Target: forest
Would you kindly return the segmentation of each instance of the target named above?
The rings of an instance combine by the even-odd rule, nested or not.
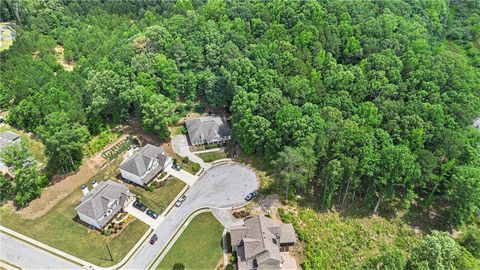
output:
[[[3,21],[16,21],[17,38],[11,48],[0,53],[0,109],[8,110],[8,124],[35,134],[44,143],[47,159],[46,175],[75,170],[84,156],[83,147],[91,136],[133,117],[140,121],[144,130],[166,140],[169,136],[168,127],[188,111],[213,111],[229,114],[235,140],[246,155],[258,158],[278,174],[277,192],[287,201],[295,201],[298,195],[308,198],[310,208],[320,211],[334,207],[363,207],[376,214],[392,211],[408,211],[412,208],[440,211],[451,229],[470,228],[468,244],[456,247],[444,233],[434,232],[420,243],[426,246],[439,242],[458,251],[443,251],[442,255],[455,254],[459,256],[436,261],[419,246],[408,262],[393,262],[403,267],[390,268],[379,262],[370,269],[459,269],[472,266],[480,257],[480,132],[471,125],[480,114],[480,1],[407,0],[347,1],[321,0],[223,1],[217,0],[141,1],[0,0],[0,16]],[[49,182],[33,168],[37,181],[19,179],[13,184],[0,179],[0,194],[22,198],[16,201],[25,205]],[[67,71],[57,62],[54,47],[63,46],[65,60],[75,64],[72,72]],[[314,250],[305,257],[305,269],[318,269]]]

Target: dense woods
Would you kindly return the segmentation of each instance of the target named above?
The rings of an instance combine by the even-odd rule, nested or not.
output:
[[[294,200],[297,194],[308,197],[315,208],[322,209],[359,203],[377,213],[384,209],[407,210],[413,204],[423,209],[442,207],[452,228],[470,223],[480,211],[480,132],[472,127],[472,120],[480,115],[480,1],[474,1],[239,1],[201,0],[161,1],[82,1],[54,0],[28,1],[2,0],[0,11],[3,20],[16,20],[18,34],[13,47],[0,54],[0,107],[9,110],[8,119],[10,124],[36,134],[45,143],[49,169],[55,171],[72,171],[81,162],[83,145],[91,135],[97,134],[113,123],[123,123],[128,117],[137,117],[145,130],[166,139],[169,135],[166,127],[187,111],[206,109],[230,113],[235,140],[246,154],[260,157],[278,173],[285,199]],[[409,265],[417,269],[455,269],[448,266],[433,266],[421,251]],[[54,46],[63,45],[65,60],[75,62],[73,72],[68,72],[57,62]],[[424,241],[444,241],[439,233]],[[314,265],[313,256],[305,259]]]

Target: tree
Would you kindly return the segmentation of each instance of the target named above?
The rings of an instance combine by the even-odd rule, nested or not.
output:
[[[449,223],[456,225],[460,225],[466,223],[473,217],[479,213],[480,209],[480,168],[473,166],[457,166],[452,176],[450,187],[448,191],[448,198],[451,202],[451,208],[449,212]]]
[[[458,269],[457,267],[462,254],[460,246],[446,232],[432,231],[432,233],[428,235],[416,246],[412,252],[410,260],[408,265],[408,269],[442,270],[450,270]]]
[[[47,116],[45,124],[37,129],[39,135],[45,146],[45,152],[48,158],[48,167],[54,171],[61,169],[65,173],[77,168],[83,157],[83,147],[89,137],[88,129],[84,126],[76,122],[73,122],[65,112],[53,112]]]
[[[461,245],[467,249],[475,258],[480,259],[480,228],[474,224],[468,226],[463,229],[463,233],[459,240],[460,245]]]
[[[285,198],[288,202],[289,196],[289,190],[290,184],[294,184],[298,188],[304,188],[308,182],[314,175],[316,167],[317,161],[314,155],[314,152],[312,148],[307,146],[291,147],[286,146],[279,154],[277,159],[273,163],[273,165],[277,170],[286,190]]]
[[[151,132],[157,135],[162,139],[168,138],[169,132],[167,126],[173,122],[173,116],[175,108],[175,105],[172,101],[161,94],[154,94],[143,104],[141,106],[141,120],[142,126],[146,131]]]
[[[403,251],[395,247],[387,247],[389,246],[383,248],[381,253],[377,256],[367,261],[363,267],[363,269],[391,270],[402,270],[406,268],[407,262],[407,257]]]

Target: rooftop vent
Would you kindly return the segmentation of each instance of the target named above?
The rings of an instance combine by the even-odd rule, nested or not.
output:
[[[91,183],[92,187],[94,188],[98,186],[98,184],[96,180],[93,180]]]
[[[81,188],[81,189],[83,193],[83,195],[87,195],[89,192],[89,190],[87,186],[85,185],[84,184]]]

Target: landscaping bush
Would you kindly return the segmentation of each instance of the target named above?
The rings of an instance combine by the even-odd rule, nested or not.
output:
[[[200,165],[197,163],[193,163],[192,165],[192,169],[195,173],[199,171],[200,169]]]
[[[161,188],[161,187],[165,186],[165,181],[158,181],[160,182],[156,182],[156,186],[157,188]]]
[[[155,191],[153,190],[155,189],[153,185],[150,185],[146,187],[145,190],[149,192]]]
[[[102,231],[102,235],[106,236],[110,236],[112,233],[113,232],[109,229],[106,229]]]
[[[186,156],[182,158],[182,163],[186,164],[190,162],[190,159]]]

